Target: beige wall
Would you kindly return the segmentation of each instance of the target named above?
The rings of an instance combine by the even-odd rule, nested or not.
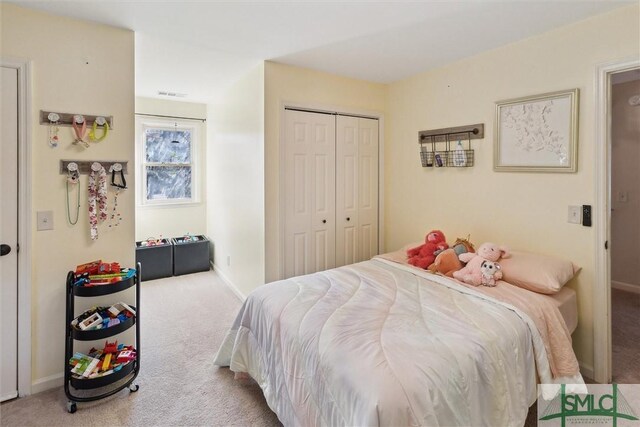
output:
[[[493,241],[520,248],[569,258],[584,268],[569,286],[577,290],[580,321],[574,336],[574,347],[580,361],[589,368],[593,362],[592,289],[594,277],[594,229],[567,223],[567,205],[593,204],[595,191],[594,176],[594,82],[596,65],[608,61],[638,56],[640,49],[638,5],[633,5],[469,58],[392,84],[388,90],[385,179],[385,218],[387,250],[396,249],[408,242],[419,240],[429,229],[441,228],[450,240],[470,234],[473,242]],[[571,88],[580,88],[580,114],[578,172],[574,174],[497,173],[492,170],[494,103],[499,100]],[[417,131],[485,122],[485,138],[474,143],[476,167],[465,169],[424,169],[420,166]]]
[[[31,167],[32,189],[32,240],[29,244],[33,259],[32,276],[32,378],[36,389],[48,386],[48,379],[60,381],[64,360],[65,275],[78,264],[97,259],[116,261],[131,267],[134,262],[134,191],[126,191],[119,198],[119,207],[124,221],[113,230],[101,226],[99,241],[90,241],[87,213],[87,175],[82,176],[81,210],[78,225],[70,226],[66,219],[65,179],[59,172],[59,159],[98,160],[128,160],[132,171],[134,164],[134,37],[133,32],[87,22],[50,15],[2,3],[1,18],[2,54],[32,60],[32,163]],[[115,127],[106,140],[87,149],[71,145],[72,132],[70,127],[60,127],[61,146],[53,150],[47,145],[48,128],[38,123],[40,109],[60,112],[113,115]],[[36,231],[35,211],[52,210],[54,215],[54,231]],[[133,187],[134,175],[129,173],[128,180]],[[97,301],[81,301],[89,306]],[[109,192],[110,204],[113,193]]]
[[[613,209],[612,218],[611,272],[613,281],[640,286],[640,253],[637,248],[640,238],[640,106],[631,106],[628,101],[631,96],[640,95],[640,79],[629,82],[613,85],[612,92],[612,120],[611,124],[612,132],[612,193],[611,197]],[[627,198],[626,202],[620,199],[619,192],[626,194]]]
[[[136,211],[136,241],[144,240],[152,236],[175,237],[188,233],[197,235],[206,234],[206,164],[205,160],[206,146],[206,124],[202,124],[202,130],[198,143],[195,160],[199,198],[199,202],[193,204],[156,206],[142,205],[137,200]],[[207,106],[203,104],[150,98],[136,97],[136,113],[207,119]],[[137,123],[146,120],[154,121],[154,117],[136,116]],[[136,131],[136,143],[142,145],[142,139],[138,125]],[[193,122],[199,125],[201,122]]]
[[[332,108],[338,111],[344,109],[373,112],[383,112],[385,108],[386,92],[386,85],[357,80],[303,68],[270,62],[265,62],[265,175],[266,249],[266,282],[279,279],[279,260],[280,242],[279,215],[280,127],[282,107],[286,103]]]
[[[264,66],[261,64],[241,78],[226,92],[219,102],[208,105],[207,190],[207,229],[212,243],[215,269],[245,295],[264,282],[264,92]]]

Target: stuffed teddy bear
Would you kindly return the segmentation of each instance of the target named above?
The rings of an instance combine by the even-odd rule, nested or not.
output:
[[[481,272],[481,284],[485,286],[492,287],[496,286],[498,280],[502,279],[502,274],[500,265],[498,263],[491,261],[483,261],[480,268]]]
[[[425,236],[425,243],[417,247],[407,250],[408,263],[419,268],[425,269],[435,261],[435,253],[438,251],[442,251],[448,248],[444,234],[439,230],[432,230]]]
[[[433,273],[439,273],[449,277],[453,277],[453,272],[460,270],[463,266],[462,262],[459,260],[458,256],[463,253],[470,252],[476,252],[473,246],[468,239],[464,239],[458,238],[452,246],[436,255],[434,263],[429,266],[428,270]]]
[[[459,260],[458,255],[452,247],[443,251],[436,256],[434,263],[429,266],[428,270],[433,273],[439,273],[449,277],[453,277],[453,273],[458,270],[460,270],[463,266],[462,262]]]
[[[481,267],[483,261],[491,261],[496,262],[501,258],[508,258],[510,255],[507,248],[488,242],[483,244],[477,249],[477,253],[464,253],[459,256],[460,261],[467,263],[465,267],[460,270],[453,273],[454,278],[475,286],[478,286],[482,284],[482,276]]]

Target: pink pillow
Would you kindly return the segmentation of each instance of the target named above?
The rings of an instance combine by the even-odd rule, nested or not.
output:
[[[499,260],[503,275],[503,280],[513,285],[539,293],[546,294],[554,294],[560,291],[563,286],[570,281],[581,268],[576,266],[572,262],[549,256],[525,252],[511,251],[511,257]]]

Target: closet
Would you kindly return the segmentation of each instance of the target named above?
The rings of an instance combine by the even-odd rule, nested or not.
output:
[[[306,274],[367,260],[378,253],[378,157],[379,135],[377,119],[338,114],[285,109],[283,152],[284,232],[284,268],[285,278]]]

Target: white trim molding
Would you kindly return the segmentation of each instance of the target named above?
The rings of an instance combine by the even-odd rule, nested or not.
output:
[[[610,174],[611,151],[610,128],[611,119],[610,102],[611,75],[633,69],[640,68],[640,60],[635,58],[603,64],[597,67],[595,78],[595,151],[594,155],[595,163],[595,186],[596,194],[594,211],[595,239],[595,281],[593,287],[594,363],[594,380],[599,383],[610,383],[612,374],[611,349],[611,286],[610,253],[605,246],[610,240],[610,226],[611,222],[610,201]]]
[[[64,374],[65,373],[61,372],[56,374],[39,379],[34,381],[31,387],[33,394],[56,388],[64,386]]]
[[[31,260],[31,248],[32,244],[31,235],[32,220],[31,203],[31,161],[32,91],[32,68],[30,60],[2,56],[0,64],[4,67],[16,69],[18,74],[18,182],[18,243],[19,247],[18,266],[18,396],[25,396],[31,394],[32,389],[31,354]]]
[[[591,380],[595,379],[594,378],[594,370],[592,366],[583,363],[579,361],[579,366],[581,375]]]
[[[236,296],[243,303],[246,299],[246,295],[244,295],[222,271],[219,267],[214,264],[213,261],[210,261],[211,266],[215,273],[219,276],[222,281]]]
[[[612,288],[638,294],[640,294],[640,285],[636,285],[618,281],[612,280],[611,283]]]

